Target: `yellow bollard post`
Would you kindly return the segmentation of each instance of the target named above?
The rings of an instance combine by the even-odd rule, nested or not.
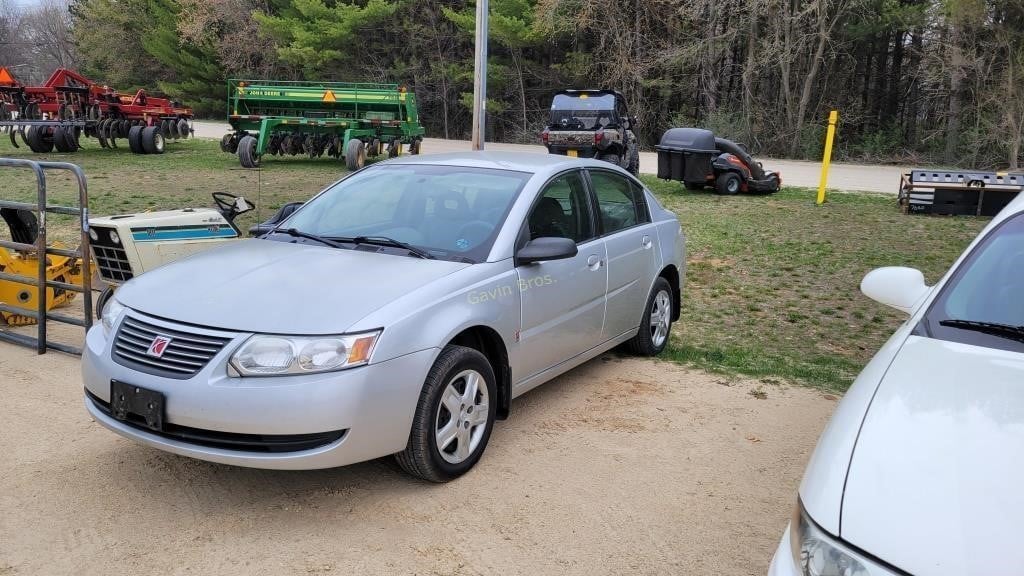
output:
[[[820,205],[824,203],[826,198],[826,188],[828,173],[830,166],[835,129],[838,119],[838,111],[832,110],[829,115],[827,132],[822,165],[822,169],[817,198],[817,204]]]

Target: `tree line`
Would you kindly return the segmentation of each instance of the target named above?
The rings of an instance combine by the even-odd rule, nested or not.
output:
[[[841,112],[836,153],[839,158],[1017,169],[1024,132],[1024,0],[490,0],[488,138],[535,143],[546,119],[552,91],[566,87],[610,87],[624,92],[643,142],[652,146],[668,126],[696,125],[742,142],[761,154],[805,158],[819,158],[828,110]],[[192,105],[200,115],[223,115],[227,78],[396,82],[415,91],[429,135],[467,139],[471,126],[474,2],[421,0],[93,0],[46,0],[31,8],[0,0],[0,65],[22,65],[27,73],[56,63],[78,67],[86,75],[121,89],[141,87],[162,91]]]

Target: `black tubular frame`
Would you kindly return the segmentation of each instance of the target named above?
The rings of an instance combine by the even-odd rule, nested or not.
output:
[[[0,158],[0,168],[27,168],[35,172],[37,183],[37,202],[33,204],[0,199],[0,208],[8,208],[35,211],[40,229],[33,245],[4,240],[0,240],[0,247],[27,252],[34,252],[38,260],[38,276],[34,278],[0,272],[0,279],[35,286],[38,291],[36,311],[0,303],[0,311],[35,318],[37,327],[37,338],[9,332],[0,332],[0,340],[35,348],[38,354],[44,354],[50,349],[81,356],[82,348],[47,340],[47,321],[51,320],[83,327],[86,332],[91,328],[93,316],[91,279],[92,275],[89,246],[88,197],[86,178],[82,169],[74,164],[62,162],[40,162],[22,159]],[[69,250],[47,246],[46,213],[70,215],[79,217],[81,241],[78,250]],[[77,180],[79,195],[78,208],[47,204],[46,170],[61,170],[71,172]],[[47,288],[58,288],[83,294],[84,317],[80,318],[47,312]],[[69,283],[47,280],[47,255],[57,255],[80,260],[83,281],[82,286]]]

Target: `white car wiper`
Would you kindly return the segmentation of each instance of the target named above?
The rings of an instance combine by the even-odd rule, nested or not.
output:
[[[332,237],[332,239],[344,242],[351,242],[355,244],[367,244],[400,248],[406,250],[417,257],[425,259],[435,259],[437,258],[425,250],[401,241],[385,236],[358,236],[354,237]]]
[[[949,319],[939,321],[939,325],[984,333],[1017,341],[1024,342],[1024,326],[1017,326],[1013,325],[989,322],[958,319]]]
[[[289,235],[295,237],[299,237],[316,241],[328,246],[338,248],[344,248],[343,245],[330,239],[313,234],[301,231],[295,228],[289,228],[285,229],[274,229],[271,233],[280,233]]]

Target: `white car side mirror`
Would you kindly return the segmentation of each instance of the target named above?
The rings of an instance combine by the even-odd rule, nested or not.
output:
[[[870,298],[882,304],[892,307],[908,314],[912,314],[916,307],[928,293],[930,289],[925,283],[923,273],[916,269],[905,267],[883,267],[871,271],[863,279],[860,286],[861,291]]]

